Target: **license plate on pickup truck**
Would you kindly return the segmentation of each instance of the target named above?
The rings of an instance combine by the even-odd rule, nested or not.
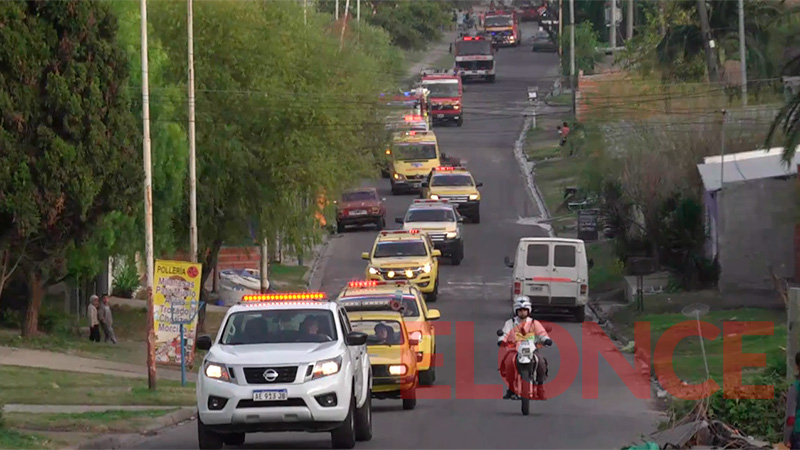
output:
[[[439,118],[444,118],[445,115],[443,114],[437,114],[436,117]]]
[[[358,216],[359,215],[366,215],[368,211],[364,210],[355,210],[350,212],[350,215]]]
[[[288,390],[260,390],[253,392],[253,401],[284,401],[288,399]]]

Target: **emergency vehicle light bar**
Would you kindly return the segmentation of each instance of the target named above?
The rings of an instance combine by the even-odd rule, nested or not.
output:
[[[422,116],[416,115],[406,115],[404,118],[405,122],[423,121],[421,120],[423,120]]]
[[[437,199],[439,200],[433,199],[415,199],[413,203],[416,204],[430,203],[437,204],[448,204],[450,200],[446,199]]]
[[[451,171],[463,169],[465,168],[462,166],[438,166],[440,167],[436,167],[432,170],[441,171]]]
[[[348,282],[348,287],[353,288],[360,288],[380,286],[404,286],[409,284],[406,280],[388,281],[354,281],[356,280]]]
[[[260,302],[269,301],[302,300],[322,300],[326,298],[326,294],[322,292],[300,292],[298,293],[286,293],[264,294],[244,295],[242,298],[242,302]]]
[[[410,230],[405,230],[385,231],[381,231],[381,235],[384,236],[392,234],[419,234],[420,231],[417,229],[414,229]]]
[[[348,301],[343,299],[341,303],[345,310],[354,312],[361,311],[384,311],[389,310],[399,312],[403,312],[405,309],[405,305],[397,300],[362,300]]]

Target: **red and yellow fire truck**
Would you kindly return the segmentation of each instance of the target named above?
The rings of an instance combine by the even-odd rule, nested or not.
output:
[[[519,18],[515,11],[511,10],[496,10],[487,12],[484,22],[484,28],[486,33],[491,36],[493,44],[504,47],[509,46],[519,46],[521,39],[519,28]]]
[[[432,121],[434,124],[444,122],[455,122],[457,126],[461,126],[463,122],[463,105],[462,101],[463,91],[461,77],[452,70],[422,70],[421,85],[429,91],[429,96],[431,103],[431,111]]]

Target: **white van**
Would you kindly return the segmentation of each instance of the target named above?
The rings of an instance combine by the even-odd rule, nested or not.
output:
[[[550,310],[554,312],[567,312],[580,322],[584,321],[586,304],[588,300],[588,271],[593,265],[593,261],[587,261],[584,240],[559,238],[521,238],[514,259],[506,257],[505,264],[513,270],[512,302],[515,296],[524,295],[530,297],[534,310]]]

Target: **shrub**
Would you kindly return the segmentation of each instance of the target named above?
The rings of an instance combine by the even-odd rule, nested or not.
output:
[[[113,294],[118,297],[127,298],[131,298],[134,293],[140,286],[140,280],[138,271],[135,264],[126,263],[121,264],[115,268],[114,273]]]

